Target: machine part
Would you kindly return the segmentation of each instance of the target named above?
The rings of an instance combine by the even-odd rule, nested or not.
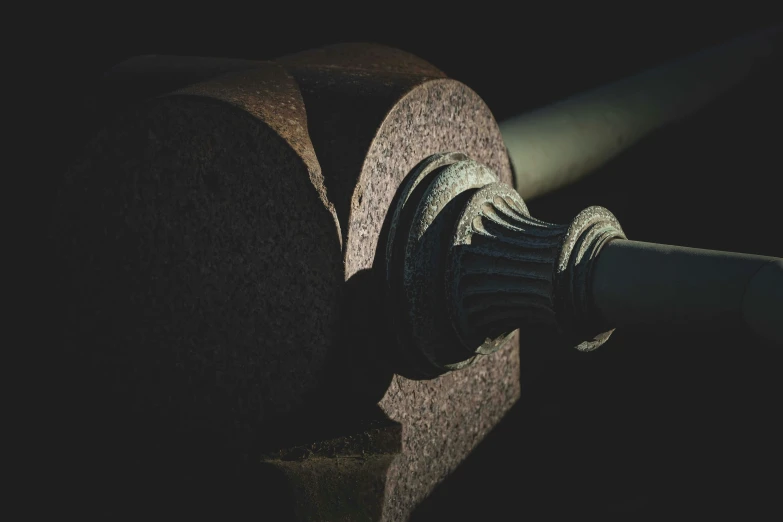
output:
[[[67,306],[63,328],[76,366],[93,369],[89,378],[100,380],[93,388],[137,390],[133,407],[146,411],[177,410],[184,421],[219,426],[235,437],[249,437],[263,419],[296,411],[325,380],[324,367],[340,327],[343,286],[340,235],[334,213],[325,199],[320,169],[308,137],[305,108],[295,82],[279,65],[269,63],[184,87],[173,93],[147,100],[117,112],[94,137],[64,177],[52,223],[53,262]]]
[[[602,208],[590,208],[565,227],[531,219],[521,199],[511,191],[512,173],[505,145],[492,113],[475,93],[418,58],[380,46],[343,45],[282,58],[277,63],[191,61],[184,76],[149,75],[141,99],[103,97],[116,110],[66,175],[52,223],[53,269],[57,272],[66,318],[63,327],[75,381],[86,382],[84,398],[100,401],[93,411],[115,411],[122,417],[135,408],[150,412],[187,429],[169,438],[207,432],[232,450],[255,456],[295,411],[334,427],[372,411],[402,425],[396,444],[372,465],[348,468],[324,459],[312,466],[284,465],[291,481],[305,488],[301,502],[340,502],[336,496],[313,490],[326,480],[375,474],[373,516],[400,521],[461,463],[520,396],[519,355],[511,318],[526,317],[525,345],[555,338],[589,350],[604,341],[610,330],[589,306],[596,258],[623,234],[615,220]],[[750,314],[777,273],[762,267],[749,288],[743,310]],[[381,361],[388,343],[398,346],[403,337],[402,368],[394,375]],[[546,260],[520,259],[520,250],[530,247]],[[491,258],[495,272],[483,287],[485,258]],[[330,506],[310,506],[300,513],[328,513]],[[499,308],[484,305],[497,289]],[[315,441],[320,435],[304,430],[296,436]],[[528,284],[537,290],[505,295]],[[488,245],[489,237],[503,239],[499,245]],[[768,316],[759,329],[775,323]],[[505,287],[506,276],[518,286]]]
[[[398,347],[408,365],[397,371],[412,378],[427,378],[470,366],[479,356],[495,353],[520,326],[523,339],[562,338],[584,352],[595,349],[609,337],[611,329],[597,329],[587,289],[594,260],[605,243],[612,239],[625,237],[619,224],[611,213],[598,206],[582,211],[569,225],[553,225],[531,217],[523,200],[510,186],[499,182],[491,170],[460,153],[435,154],[417,166],[401,188],[386,244],[386,296],[392,327],[398,337]]]
[[[435,154],[418,166],[401,188],[401,194],[392,218],[386,249],[386,290],[389,296],[390,330],[398,336],[397,342],[418,377],[431,378],[448,371],[463,368],[473,362],[475,355],[463,354],[458,339],[453,336],[443,336],[443,332],[449,332],[444,281],[445,258],[448,253],[448,239],[460,206],[454,204],[463,193],[497,181],[497,177],[489,169],[467,159],[464,154]]]
[[[560,336],[581,351],[591,351],[607,340],[612,331],[596,323],[591,305],[588,287],[595,258],[609,240],[626,237],[615,217],[603,207],[591,207],[580,212],[569,225],[555,225],[532,218],[519,195],[511,187],[495,184],[484,187],[475,194],[465,207],[453,235],[446,284],[451,290],[449,304],[453,323],[465,345],[479,353],[492,353],[500,340],[517,327],[543,334]]]
[[[460,151],[492,169],[504,183],[512,183],[511,167],[501,133],[489,109],[476,93],[461,83],[450,79],[430,64],[405,52],[376,45],[341,44],[285,57],[278,60],[294,77],[300,86],[308,114],[308,130],[324,174],[328,195],[334,203],[343,231],[346,279],[363,270],[372,268],[376,258],[376,245],[394,196],[403,180],[419,162],[431,155],[445,151]]]
[[[389,330],[383,294],[387,242],[383,238],[394,211],[401,186],[416,166],[433,154],[456,150],[491,169],[501,183],[512,184],[512,173],[505,145],[491,111],[475,92],[459,82],[449,79],[432,65],[401,51],[375,45],[343,44],[280,58],[278,62],[291,72],[300,87],[308,115],[308,130],[324,176],[326,191],[335,208],[343,232],[344,276],[349,286],[356,290],[346,298],[349,305],[363,312],[364,321],[346,322],[344,329],[355,337],[349,342],[396,371],[376,401],[386,416],[403,424],[402,452],[388,468],[382,520],[404,520],[418,503],[467,456],[519,397],[519,359],[517,337],[513,335],[495,355],[455,372],[449,372],[428,380],[400,369],[387,345],[396,343],[396,333]]]
[[[490,169],[459,154],[439,154],[425,160],[402,187],[386,248],[387,299],[395,313],[399,350],[403,351],[413,375],[426,376],[464,368],[475,362],[479,356],[493,353],[519,327],[521,340],[573,346],[582,351],[593,351],[607,340],[616,326],[697,331],[740,327],[768,342],[782,342],[783,284],[783,259],[628,241],[615,217],[603,207],[589,207],[578,214],[569,225],[555,225],[532,218],[521,196],[509,186],[496,181]]]
[[[654,130],[694,112],[713,100],[748,76],[773,50],[776,39],[781,36],[779,27],[733,41],[715,48],[702,51],[677,62],[657,68],[534,111],[501,122],[500,127],[514,167],[516,190],[527,200],[540,196],[576,181],[597,168]]]
[[[475,447],[519,398],[519,358],[514,335],[492,358],[430,380],[413,380],[395,374],[380,360],[390,336],[375,283],[383,264],[384,242],[378,242],[400,184],[418,163],[441,150],[459,150],[488,166],[502,183],[512,183],[511,168],[499,129],[489,109],[472,90],[419,59],[401,51],[373,45],[342,45],[283,58],[274,63],[185,59],[178,73],[178,57],[147,57],[114,69],[123,79],[104,83],[117,87],[137,76],[139,90],[111,91],[98,97],[101,128],[68,172],[58,198],[51,237],[64,310],[64,330],[77,379],[89,389],[90,411],[159,412],[168,430],[184,439],[195,433],[213,433],[220,443],[252,455],[266,451],[294,415],[317,418],[337,432],[346,419],[365,416],[370,407],[403,426],[399,453],[383,471],[382,520],[403,520]],[[296,432],[298,437],[320,437],[314,432]],[[94,390],[116,390],[95,396]]]

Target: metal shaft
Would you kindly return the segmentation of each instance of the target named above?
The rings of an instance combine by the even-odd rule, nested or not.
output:
[[[516,172],[515,187],[524,199],[536,197],[574,182],[602,165],[652,131],[699,109],[738,83],[749,74],[762,58],[772,53],[774,39],[781,35],[779,27],[739,39],[715,48],[700,52],[674,63],[665,65],[538,110],[512,118],[501,123],[500,128]]]
[[[606,244],[594,261],[592,272],[592,302],[606,323],[616,327],[645,328],[698,331],[714,331],[723,327],[743,327],[760,338],[783,344],[783,259],[770,257],[699,249],[617,239]]]
[[[400,349],[411,375],[427,378],[466,367],[479,358],[494,353],[517,328],[523,345],[545,341],[590,352],[606,342],[615,328],[633,328],[675,333],[684,331],[713,332],[740,328],[763,340],[783,345],[783,259],[753,255],[629,241],[612,212],[602,207],[588,207],[567,224],[551,224],[532,217],[518,192],[498,180],[491,170],[461,154],[437,154],[420,163],[403,188],[387,238],[385,272],[388,309],[394,311]]]

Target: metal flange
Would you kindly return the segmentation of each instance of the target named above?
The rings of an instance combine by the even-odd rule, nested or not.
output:
[[[461,152],[432,155],[418,165],[400,188],[400,196],[392,217],[386,248],[386,289],[393,326],[408,375],[419,378],[431,378],[446,372],[462,368],[472,363],[476,356],[463,350],[451,327],[445,304],[446,300],[444,283],[446,260],[450,247],[450,235],[466,193],[497,181],[497,176],[488,168],[470,160]]]

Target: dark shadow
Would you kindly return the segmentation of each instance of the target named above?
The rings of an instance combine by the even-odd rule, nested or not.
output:
[[[47,250],[40,313],[48,327],[37,332],[37,346],[51,372],[41,378],[42,455],[49,457],[39,482],[47,497],[82,512],[121,514],[134,510],[149,511],[164,503],[176,514],[203,511],[210,502],[223,514],[241,513],[244,505],[255,513],[290,509],[279,472],[259,464],[262,452],[363,431],[365,425],[384,421],[373,400],[321,412],[305,405],[308,386],[322,382],[323,355],[340,335],[344,289],[341,250],[333,219],[313,189],[306,166],[290,145],[265,124],[227,103],[192,96],[172,97],[127,108],[92,140],[60,191]]]
[[[393,377],[378,357],[378,297],[370,270],[343,281],[342,257],[332,218],[316,196],[305,165],[292,148],[264,123],[223,102],[187,95],[123,106],[248,64],[241,61],[222,64],[208,59],[168,76],[145,67],[110,76],[89,125],[110,122],[79,158],[73,180],[61,187],[41,288],[46,290],[40,311],[50,328],[38,333],[53,374],[44,378],[45,455],[52,455],[38,482],[53,500],[80,512],[117,515],[166,509],[179,516],[210,511],[231,519],[262,514],[279,521],[291,518],[296,501],[290,481],[275,467],[262,461],[263,456],[322,441],[342,441],[359,454],[377,451],[361,445],[373,429],[392,433],[382,450],[386,456],[399,451],[399,427],[376,406]],[[301,382],[319,383],[310,393],[301,394]],[[292,413],[273,404],[289,397]],[[317,359],[325,345],[329,352],[324,362]]]
[[[391,382],[394,374],[388,363],[386,354],[389,332],[384,320],[384,299],[383,290],[373,270],[362,270],[353,275],[344,285],[344,299],[342,323],[339,339],[332,348],[325,372],[325,383],[306,402],[314,405],[312,410],[327,410],[336,415],[344,414],[349,417],[360,411],[373,407],[381,400]]]
[[[347,238],[351,201],[359,181],[363,163],[380,124],[394,105],[411,87],[421,82],[424,74],[435,76],[441,75],[437,70],[415,58],[396,50],[372,44],[346,43],[282,57],[278,60],[295,79],[299,87],[307,112],[308,133],[321,166],[327,191],[343,229],[343,242]]]

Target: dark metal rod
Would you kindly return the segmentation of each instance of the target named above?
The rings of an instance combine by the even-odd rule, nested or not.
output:
[[[763,256],[682,247],[617,239],[606,244],[594,261],[591,292],[594,304],[607,324],[618,327],[635,328],[654,328],[663,330],[714,331],[723,327],[741,327],[761,338],[776,343],[783,343],[783,259]]]

